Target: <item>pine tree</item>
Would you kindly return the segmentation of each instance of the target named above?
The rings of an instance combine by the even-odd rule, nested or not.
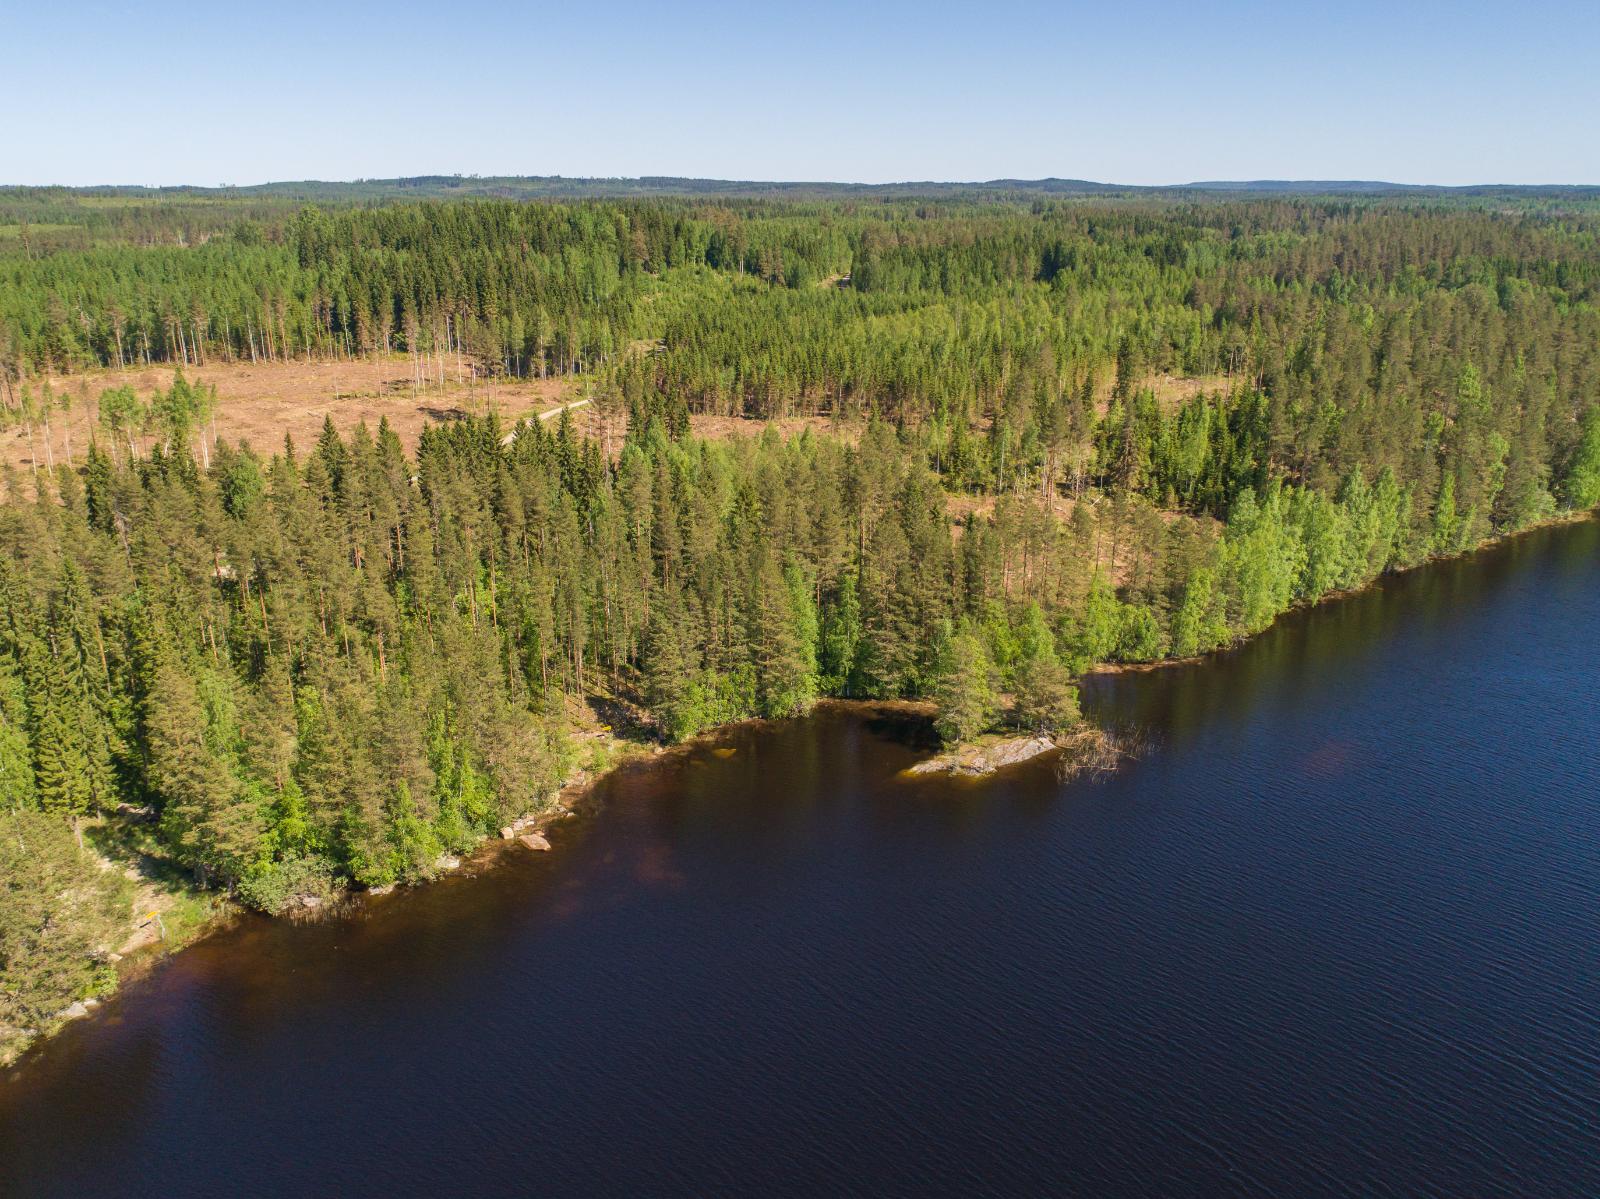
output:
[[[1035,733],[1052,734],[1070,728],[1081,720],[1077,693],[1065,668],[1054,657],[1038,656],[1024,659],[1018,668],[1014,692],[1014,719],[1021,728]]]
[[[1038,604],[1028,604],[1018,634],[1018,655],[1012,686],[1014,701],[1012,718],[1022,729],[1040,733],[1056,733],[1080,721],[1077,690],[1071,683],[1070,675],[1059,659],[1052,634]]]

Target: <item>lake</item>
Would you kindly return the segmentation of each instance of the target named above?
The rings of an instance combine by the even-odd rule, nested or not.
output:
[[[584,813],[553,831],[554,854],[515,849],[433,886],[376,900],[349,916],[300,927],[252,918],[186,951],[0,1078],[0,1193],[30,1196],[923,1194],[1573,1196],[1600,1192],[1600,523],[1550,529],[1290,616],[1250,645],[1198,664],[1091,679],[1084,707],[1142,741],[1138,757],[1110,777],[1062,783],[1043,761],[987,782],[898,778],[919,756],[916,725],[834,705],[803,721],[735,729],[712,744],[629,766],[601,781]]]

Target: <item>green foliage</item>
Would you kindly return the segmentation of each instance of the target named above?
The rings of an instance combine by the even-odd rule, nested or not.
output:
[[[946,744],[956,744],[970,740],[994,724],[1000,713],[994,687],[994,668],[980,639],[962,631],[949,638],[940,654],[930,695],[938,710],[934,727]]]
[[[1129,662],[1149,662],[1165,656],[1168,642],[1156,614],[1148,607],[1137,603],[1122,606],[1115,653],[1119,660]]]
[[[22,681],[6,656],[0,654],[0,811],[32,810],[39,806],[35,787],[27,704]]]
[[[216,715],[208,717],[194,679],[163,652],[151,666],[151,683],[142,714],[143,740],[148,750],[148,785],[163,799],[161,831],[184,859],[194,865],[200,875],[236,883],[258,860],[263,832],[259,809],[213,744],[218,734]]]
[[[1093,577],[1071,641],[1071,660],[1076,669],[1084,669],[1095,663],[1112,660],[1123,632],[1122,607],[1108,581],[1097,572]]]
[[[1243,491],[1232,508],[1222,546],[1222,578],[1229,597],[1231,622],[1247,635],[1262,631],[1295,600],[1297,583],[1303,579],[1306,562],[1305,547],[1288,523],[1282,490],[1270,490],[1264,503],[1259,503],[1251,490]]]
[[[644,675],[645,698],[668,741],[683,741],[711,724],[710,701],[701,679],[700,664],[683,629],[682,614],[670,604],[660,601],[652,611],[645,638],[648,665]]]
[[[1470,528],[1470,521],[1464,521],[1457,507],[1455,477],[1448,473],[1443,476],[1439,493],[1435,501],[1430,548],[1433,554],[1448,555],[1459,552],[1462,540]]]
[[[130,899],[127,882],[114,870],[105,870],[94,856],[79,848],[70,831],[54,817],[42,812],[0,810],[0,1031],[38,1029],[73,1001],[95,993],[103,987],[103,959],[125,935]]]
[[[1354,571],[1352,536],[1348,514],[1345,508],[1318,492],[1301,490],[1290,497],[1288,520],[1296,528],[1305,550],[1304,567],[1296,586],[1296,593],[1307,598],[1315,599],[1344,584]]]
[[[1184,584],[1181,601],[1172,618],[1171,651],[1175,657],[1189,657],[1209,652],[1226,644],[1231,638],[1231,631],[1227,622],[1224,597],[1218,585],[1217,571],[1210,567],[1202,567],[1194,572]]]
[[[277,915],[304,905],[306,900],[324,902],[332,896],[335,882],[331,864],[324,859],[316,857],[293,856],[259,865],[238,883],[237,894],[242,903],[268,914]]]
[[[731,720],[803,714],[820,695],[934,698],[941,737],[966,741],[1006,718],[1025,731],[1064,732],[1080,719],[1073,676],[1098,663],[1203,654],[1264,629],[1287,608],[1568,510],[1600,505],[1600,322],[1600,220],[1593,205],[1283,198],[975,198],[578,200],[557,181],[558,202],[416,203],[361,184],[359,194],[396,202],[315,207],[274,194],[89,201],[68,193],[0,195],[50,236],[0,246],[0,422],[35,461],[0,501],[0,1025],[32,1028],[105,981],[104,951],[126,931],[127,889],[73,835],[111,833],[253,907],[279,913],[341,886],[417,881],[509,820],[546,806],[573,764],[567,712],[593,696],[641,700],[669,742]],[[607,448],[585,440],[572,416],[507,434],[492,416],[427,429],[410,456],[388,425],[342,433],[330,418],[313,448],[265,457],[214,440],[215,365],[406,352],[421,379],[469,363],[474,375],[578,376],[608,430]],[[89,365],[179,368],[165,390],[103,389],[80,475],[53,452],[72,393],[49,390],[50,374]],[[846,434],[697,440],[694,420],[736,417],[844,425]],[[122,821],[122,805],[151,810],[152,823]]]
[[[1600,505],[1600,405],[1587,408],[1582,418],[1580,439],[1568,465],[1563,491],[1568,506],[1576,510],[1592,509]]]
[[[1039,605],[1031,602],[1024,610],[1017,637],[1018,653],[1011,680],[1013,699],[1011,719],[1019,727],[1030,732],[1052,734],[1066,730],[1081,721],[1077,689],[1072,685],[1070,674],[1058,658],[1054,641]]]
[[[760,714],[768,718],[804,715],[815,701],[817,693],[817,618],[807,585],[796,567],[782,572],[771,555],[764,555],[758,572],[752,604],[753,618],[750,645],[758,692],[757,706]]]
[[[820,631],[818,689],[826,694],[848,694],[849,681],[854,673],[862,635],[861,612],[854,572],[846,572],[838,580],[835,593],[823,609]]]
[[[124,385],[102,391],[99,401],[99,422],[111,437],[113,447],[125,445],[130,456],[135,452],[135,439],[146,423],[147,410],[131,386]]]
[[[215,387],[191,385],[179,369],[170,388],[154,395],[145,418],[146,423],[161,441],[164,452],[170,452],[174,446],[186,446],[193,431],[204,426],[216,407]]]
[[[5,419],[44,461],[0,503],[0,811],[36,815],[61,834],[125,803],[152,807],[157,848],[205,883],[269,911],[335,884],[380,885],[430,876],[438,860],[546,803],[571,764],[566,710],[593,695],[641,699],[667,741],[736,719],[798,715],[822,695],[936,698],[942,735],[963,740],[994,724],[1003,686],[1021,728],[1060,729],[1078,718],[1072,676],[1098,663],[1204,653],[1261,630],[1287,608],[1569,508],[1600,506],[1600,358],[1571,349],[1600,343],[1600,225],[1591,209],[1342,200],[788,200],[411,203],[326,208],[260,197],[154,206],[147,216],[60,199],[68,234],[25,252],[0,246],[0,380]],[[578,375],[609,428],[628,427],[614,461],[567,414],[510,438],[492,416],[427,429],[409,457],[388,426],[342,433],[330,418],[311,451],[263,456],[213,440],[212,365],[400,351],[423,374],[454,358],[481,374]],[[60,405],[37,376],[90,363],[181,367],[164,391],[105,388],[81,477],[37,449]],[[690,422],[703,416],[834,421],[849,434],[697,440]]]

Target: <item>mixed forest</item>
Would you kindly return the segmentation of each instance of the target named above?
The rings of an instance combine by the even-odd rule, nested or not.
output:
[[[42,382],[52,372],[98,370],[97,437],[77,458],[7,475],[0,519],[0,1033],[40,1028],[69,1001],[108,985],[106,952],[127,920],[126,881],[101,859],[132,843],[240,902],[271,912],[338,888],[409,882],[550,798],[573,768],[573,708],[594,698],[632,706],[669,742],[739,718],[797,716],[823,696],[933,699],[947,740],[1003,726],[1055,731],[1077,720],[1074,677],[1097,664],[1200,655],[1262,630],[1287,608],[1600,502],[1600,209],[1588,203],[1342,197],[506,200],[302,202],[268,196],[186,201],[14,192],[0,194],[0,396],[7,437],[27,437],[64,402]],[[609,446],[583,436],[570,418],[515,427],[487,414],[431,427],[411,454],[385,424],[298,445],[238,445],[207,435],[208,392],[188,379],[212,363],[380,354],[410,354],[420,373],[463,358],[485,375],[576,376],[627,431]],[[124,367],[171,365],[173,386],[146,396],[117,381]],[[752,436],[708,440],[691,427],[698,415],[750,418]],[[759,422],[816,418],[788,437]]]

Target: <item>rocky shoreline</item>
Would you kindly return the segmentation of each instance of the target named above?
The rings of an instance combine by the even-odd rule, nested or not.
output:
[[[158,911],[174,900],[196,897],[182,888],[167,891],[141,893],[133,905],[140,915],[131,921],[127,938],[104,955],[106,964],[115,974],[115,984],[94,995],[78,999],[31,1027],[15,1028],[0,1023],[0,1070],[11,1066],[29,1049],[74,1022],[91,1015],[127,983],[157,967],[165,959],[210,934],[225,929],[250,910],[237,900],[208,892],[205,897],[210,910],[202,917],[192,920],[179,937],[169,936],[169,927],[158,918]],[[572,815],[576,804],[610,769],[636,755],[629,742],[613,737],[606,739],[603,766],[576,769],[540,806],[500,828],[498,839],[492,834],[459,853],[446,853],[435,861],[429,876],[408,883],[369,888],[339,887],[330,892],[294,894],[273,919],[317,920],[348,909],[350,905],[380,899],[404,887],[424,885],[456,871],[499,844],[514,842],[531,851],[547,852],[555,848],[547,835],[553,824]],[[127,869],[134,878],[133,867],[105,859],[105,869]]]
[[[979,778],[1059,749],[1056,738],[1040,735],[1030,735],[960,746],[908,768],[904,773],[912,777],[941,773]]]
[[[985,777],[1048,754],[1057,755],[1057,775],[1063,781],[1084,774],[1109,773],[1129,752],[1117,737],[1086,721],[1052,735],[1040,733],[1009,737],[993,737],[958,746],[902,771],[907,778],[941,774],[970,778]]]

